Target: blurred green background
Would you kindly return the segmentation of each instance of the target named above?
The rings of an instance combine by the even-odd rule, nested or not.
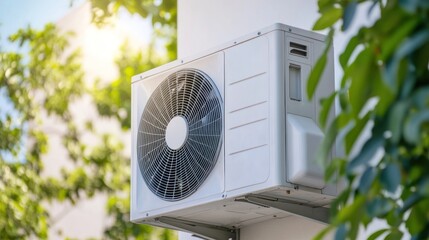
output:
[[[70,238],[99,239],[177,239],[177,234],[173,231],[129,223],[130,156],[129,141],[131,100],[130,81],[132,76],[172,60],[176,59],[176,25],[177,5],[176,0],[121,1],[117,0],[49,0],[37,1],[0,1],[0,227],[0,239],[66,239]]]

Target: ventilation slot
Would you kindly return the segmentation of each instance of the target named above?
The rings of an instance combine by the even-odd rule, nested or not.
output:
[[[291,64],[290,63],[289,70],[289,95],[290,99],[296,101],[300,101],[302,100],[301,87],[301,68],[299,65]]]
[[[290,54],[299,55],[297,56],[307,57],[307,46],[305,45],[299,44],[294,42],[290,42]]]

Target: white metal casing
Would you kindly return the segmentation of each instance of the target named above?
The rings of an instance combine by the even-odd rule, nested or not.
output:
[[[156,221],[157,217],[165,216],[201,222],[225,227],[239,227],[276,217],[283,217],[288,215],[272,209],[266,209],[246,203],[234,201],[248,194],[260,194],[288,199],[316,206],[327,205],[336,194],[336,186],[323,183],[323,170],[314,161],[315,153],[324,135],[318,126],[319,101],[334,91],[334,82],[332,48],[329,54],[328,64],[312,101],[306,100],[306,80],[313,66],[325,47],[324,36],[281,24],[276,24],[269,27],[235,40],[196,56],[178,60],[133,77],[132,84],[132,166],[131,193],[131,220],[161,226],[165,226]],[[224,104],[224,142],[218,161],[209,176],[196,192],[188,198],[175,202],[164,201],[153,194],[144,183],[136,162],[136,130],[146,102],[157,86],[171,73],[185,68],[194,68],[204,72],[216,83]],[[292,50],[297,46],[298,54],[300,46],[306,46],[306,56],[297,54]],[[331,110],[330,119],[335,114]]]

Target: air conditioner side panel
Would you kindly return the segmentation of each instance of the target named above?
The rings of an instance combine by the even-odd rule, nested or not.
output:
[[[319,125],[319,114],[321,107],[320,103],[321,99],[328,97],[334,90],[333,62],[332,58],[332,51],[329,52],[329,57],[327,66],[322,76],[312,99],[308,99],[306,93],[308,77],[312,69],[325,48],[326,44],[325,42],[296,35],[292,33],[286,33],[286,63],[285,68],[287,81],[290,83],[286,85],[286,103],[287,113],[286,117],[287,129],[287,178],[290,183],[321,190],[324,194],[328,192],[335,194],[335,186],[326,185],[324,181],[324,170],[316,160],[317,152],[320,147],[324,137],[323,133]],[[293,49],[294,46],[300,46],[305,50],[305,54],[294,54]],[[333,107],[329,115],[329,120],[333,119],[334,112]],[[300,93],[295,93],[296,89],[300,89]],[[296,88],[297,83],[302,86]],[[299,96],[298,100],[295,96]]]
[[[225,165],[226,189],[228,196],[252,193],[284,184],[285,183],[284,162],[284,128],[284,70],[283,66],[284,52],[284,31],[273,31],[259,37],[243,43],[226,50],[225,57],[225,123],[226,127],[225,132]]]
[[[269,63],[269,50],[268,39],[265,35],[230,48],[225,51],[225,161],[226,192],[237,189],[260,183],[266,181],[270,174],[269,151]]]

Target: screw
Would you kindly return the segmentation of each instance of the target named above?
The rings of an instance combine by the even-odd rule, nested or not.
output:
[[[147,214],[146,212],[146,216],[149,216],[148,212]]]
[[[291,28],[288,29],[290,33],[292,30]]]
[[[237,44],[236,40],[235,42],[234,40],[234,44]]]
[[[261,32],[256,33],[259,35],[261,35]]]
[[[289,194],[291,193],[290,190],[287,190],[286,193]]]

